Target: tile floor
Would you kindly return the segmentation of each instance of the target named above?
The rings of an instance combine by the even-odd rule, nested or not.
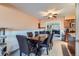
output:
[[[49,51],[49,55],[48,56],[63,56],[62,47],[61,46],[62,44],[66,46],[67,47],[67,43],[66,42],[54,40],[53,43],[53,45],[52,50]],[[19,56],[19,50],[14,53],[10,55],[12,56]],[[41,56],[46,56],[46,55],[47,54],[43,55]],[[69,52],[69,50],[67,48],[68,51]],[[70,54],[71,53],[69,53],[69,54]]]
[[[79,40],[77,41],[76,42],[76,56],[79,56]]]

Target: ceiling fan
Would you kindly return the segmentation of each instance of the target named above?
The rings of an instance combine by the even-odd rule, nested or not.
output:
[[[49,19],[53,18],[54,17],[55,18],[61,13],[62,9],[60,10],[54,9],[53,9],[46,11],[42,11],[40,12],[41,16],[45,17]]]

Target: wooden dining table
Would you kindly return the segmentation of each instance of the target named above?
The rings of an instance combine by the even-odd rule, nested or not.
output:
[[[38,36],[28,37],[26,38],[32,42],[32,44],[36,46],[35,48],[37,48],[36,56],[37,55],[41,54],[40,53],[40,48],[39,44],[42,42],[43,42],[48,38],[48,34],[39,34]]]
[[[38,36],[28,37],[26,37],[30,40],[40,41],[44,41],[47,37],[48,39],[48,35],[46,34],[39,34]]]

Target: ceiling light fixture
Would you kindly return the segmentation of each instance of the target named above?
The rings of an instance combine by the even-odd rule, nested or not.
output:
[[[55,9],[51,9],[47,11],[42,11],[40,12],[41,16],[46,17],[49,19],[53,17],[55,17],[56,18],[58,14],[60,14],[61,13],[63,9],[59,10]]]

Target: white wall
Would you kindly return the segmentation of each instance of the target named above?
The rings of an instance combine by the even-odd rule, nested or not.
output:
[[[79,3],[77,4],[76,13],[76,55],[79,56]],[[77,42],[77,40],[78,40],[78,41]]]

